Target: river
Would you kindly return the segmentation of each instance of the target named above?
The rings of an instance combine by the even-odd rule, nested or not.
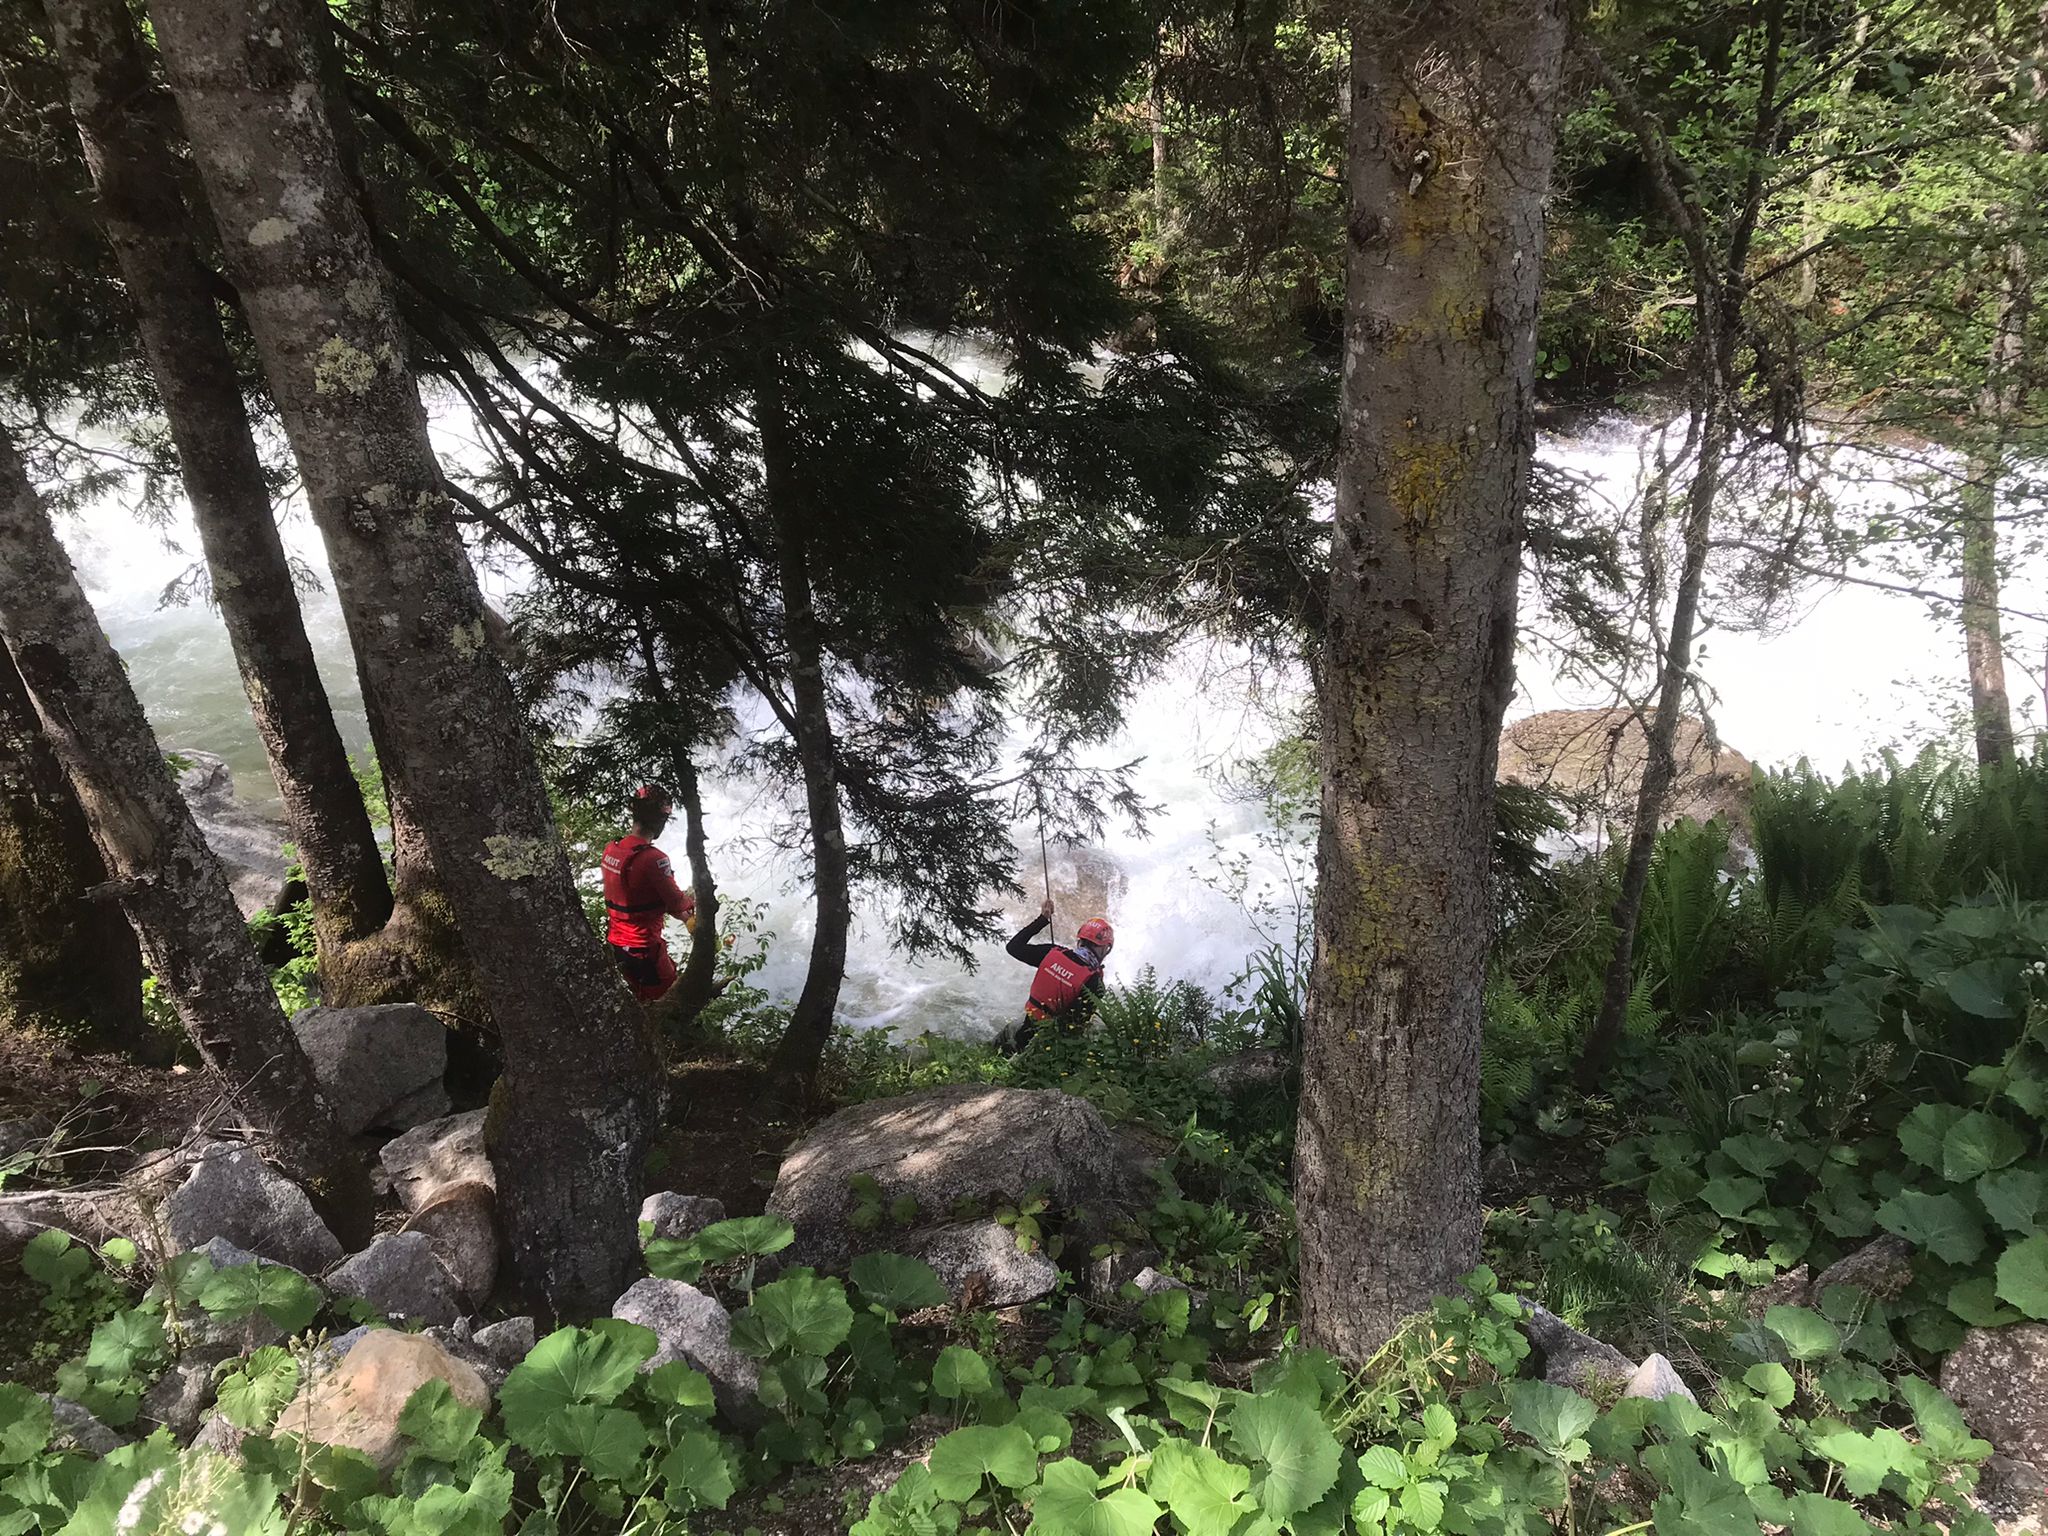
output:
[[[1099,752],[1102,763],[1141,759],[1135,785],[1159,810],[1142,839],[1116,830],[1100,850],[1052,849],[1056,893],[1078,889],[1060,929],[1069,934],[1081,900],[1107,909],[1120,934],[1111,975],[1126,980],[1147,969],[1218,992],[1263,942],[1259,923],[1222,876],[1235,859],[1284,906],[1291,860],[1276,849],[1262,811],[1224,791],[1219,775],[1275,740],[1293,683],[1254,696],[1230,647],[1192,644],[1138,694],[1121,737]],[[1805,758],[1830,771],[1892,746],[1909,750],[1951,726],[1962,697],[1961,638],[1917,599],[1858,587],[1815,589],[1767,631],[1708,633],[1698,664],[1718,697],[1715,718],[1723,739],[1763,766]],[[163,589],[196,559],[197,545],[182,506],[160,528],[140,525],[129,497],[114,493],[59,525],[85,586],[166,747],[211,750],[228,760],[243,798],[262,807],[276,800],[218,616],[205,604],[164,605]],[[980,948],[977,966],[907,962],[888,951],[886,915],[871,906],[860,911],[840,1011],[853,1024],[980,1036],[1010,1020],[1027,977],[994,940]],[[774,941],[760,980],[774,996],[793,999],[802,982],[811,922],[796,863],[767,847],[766,828],[788,812],[772,787],[710,773],[706,785],[712,856],[721,890],[757,902]],[[303,511],[291,509],[283,523],[288,547],[323,584],[304,597],[305,618],[348,744],[361,752],[367,736],[345,635],[317,537]],[[1611,416],[1543,441],[1543,456],[1590,479],[1594,494],[1625,503],[1639,471],[1644,424]],[[1564,681],[1543,654],[1524,654],[1510,716],[1611,703],[1600,688]],[[436,446],[449,462],[479,462],[459,412],[442,403],[431,412]],[[1040,874],[1036,829],[1030,827],[1019,848],[1019,876],[1035,898],[1008,900],[1005,915],[1018,918],[1034,905]],[[2012,688],[2025,725],[2039,721],[2039,680],[2015,671]],[[480,569],[486,594],[502,605],[520,585],[517,570]],[[2040,655],[2041,636],[2016,637],[2015,655]],[[669,837],[680,863],[680,827]]]

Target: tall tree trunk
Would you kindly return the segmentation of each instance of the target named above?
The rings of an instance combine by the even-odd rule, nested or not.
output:
[[[142,966],[135,938],[117,904],[84,900],[83,891],[108,879],[79,802],[43,732],[26,689],[5,647],[0,645],[0,1029],[34,1027],[145,1059],[163,1061],[168,1043],[146,1030],[142,1005]]]
[[[392,904],[378,846],[307,638],[237,375],[193,240],[166,131],[168,115],[150,80],[125,0],[49,0],[46,7],[68,80],[74,117],[173,437],[221,612],[305,876],[323,960],[385,923]]]
[[[1484,963],[1490,932],[1489,854],[1498,732],[1512,682],[1519,553],[1530,455],[1537,290],[1565,14],[1558,1],[1478,0],[1431,4],[1362,4],[1353,10],[1346,347],[1321,711],[1322,804],[1315,956],[1306,1029],[1296,1178],[1304,1336],[1347,1360],[1362,1361],[1412,1313],[1478,1261],[1478,1078]]]
[[[718,924],[719,903],[709,861],[701,787],[693,764],[684,753],[675,753],[672,768],[678,801],[685,814],[685,850],[692,877],[692,891],[696,903],[695,920],[690,955],[675,987],[677,1013],[684,1023],[695,1018],[716,995],[716,964],[720,947]]]
[[[1621,1037],[1634,987],[1634,952],[1652,862],[1666,802],[1677,773],[1676,747],[1697,633],[1699,602],[1732,423],[1713,361],[1718,352],[1711,342],[1700,348],[1704,360],[1695,363],[1693,418],[1697,441],[1682,533],[1682,558],[1670,625],[1660,647],[1659,686],[1654,712],[1645,723],[1645,754],[1621,881],[1610,916],[1615,938],[1604,976],[1600,1011],[1582,1049],[1576,1075],[1582,1088],[1596,1087]]]
[[[765,491],[777,537],[785,645],[788,655],[795,742],[802,772],[811,839],[816,921],[806,980],[771,1065],[777,1080],[792,1087],[807,1086],[814,1078],[831,1034],[844,973],[852,915],[849,859],[838,787],[837,754],[824,671],[824,656],[808,569],[807,540],[797,489],[792,485],[794,448],[779,391],[773,383],[763,389],[758,405]]]
[[[380,701],[389,736],[386,769],[407,792],[484,990],[506,1057],[487,1128],[517,1283],[532,1301],[571,1314],[606,1308],[637,1270],[638,1178],[655,1123],[659,1088],[648,1026],[583,918],[517,700],[485,630],[482,599],[434,458],[391,285],[343,171],[297,0],[157,0],[152,8],[172,85],[268,379],[300,464],[368,691]]]
[[[409,1000],[486,1036],[491,1029],[476,971],[432,861],[383,704],[366,682],[362,699],[382,776],[389,822],[393,910],[383,927],[323,958],[322,980],[328,1002],[360,1006]],[[367,666],[358,654],[358,675],[368,678]]]
[[[325,1103],[306,1056],[286,1021],[221,870],[178,791],[120,661],[83,594],[10,438],[0,432],[0,630],[57,757],[61,761],[147,960],[203,1060],[215,1071],[279,1164],[354,1228],[367,1229],[367,1177]]]
[[[1961,621],[1965,632],[1976,754],[1981,766],[2012,761],[2014,747],[2001,627],[1997,505],[2007,459],[2011,426],[2024,402],[2023,351],[2032,298],[2028,251],[2019,233],[2012,233],[2003,248],[1997,305],[1978,409],[1990,443],[1971,459],[1963,500]],[[2035,58],[2021,69],[2016,91],[2028,115],[2010,134],[2011,155],[2020,162],[2040,152],[2048,73],[2039,50],[2048,47],[2048,4],[2037,11]],[[2015,222],[2012,209],[2003,209],[1998,220],[2010,228]]]

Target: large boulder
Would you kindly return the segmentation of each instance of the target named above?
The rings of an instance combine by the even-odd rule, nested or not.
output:
[[[140,1431],[146,1433],[160,1427],[168,1429],[182,1445],[193,1439],[214,1396],[213,1370],[209,1364],[201,1360],[186,1358],[174,1363],[142,1396],[139,1403],[137,1424]]]
[[[1941,1367],[1940,1384],[1944,1392],[1959,1405],[1971,1430],[2004,1456],[2048,1474],[2048,1323],[2032,1322],[1997,1328],[1973,1328]]]
[[[434,1016],[414,1003],[357,1007],[312,1007],[299,1011],[290,1021],[331,1109],[345,1135],[373,1129],[404,1130],[446,1115],[450,1106],[443,1080],[447,1064],[447,1031]]]
[[[1497,778],[1553,794],[1580,811],[1579,834],[1592,835],[1632,816],[1648,755],[1647,738],[1635,711],[1620,708],[1548,711],[1506,725],[1499,742]],[[1666,826],[1683,819],[1703,823],[1720,817],[1738,843],[1747,840],[1753,767],[1742,754],[1720,742],[1701,720],[1689,717],[1680,720],[1674,745],[1677,771],[1660,820]]]
[[[1521,1326],[1533,1350],[1532,1366],[1551,1384],[1568,1387],[1589,1396],[1618,1392],[1636,1380],[1640,1366],[1616,1348],[1577,1330],[1540,1305],[1532,1305]]]
[[[1875,1300],[1892,1300],[1903,1294],[1914,1279],[1914,1245],[1904,1238],[1887,1234],[1873,1239],[1827,1267],[1813,1280],[1809,1293],[1809,1305],[1818,1303],[1834,1286],[1853,1286]]]
[[[343,1248],[315,1212],[303,1190],[267,1166],[252,1149],[219,1147],[195,1162],[181,1185],[165,1200],[161,1215],[175,1252],[190,1251],[219,1236],[265,1260],[270,1260],[316,1275],[343,1257]]]
[[[988,1218],[926,1229],[892,1245],[897,1250],[930,1266],[957,1301],[979,1306],[1002,1307],[1032,1302],[1053,1292],[1061,1273],[1040,1248],[1020,1250],[1012,1230]]]
[[[446,1187],[406,1221],[403,1231],[423,1235],[471,1308],[482,1306],[492,1296],[498,1271],[500,1249],[494,1190],[489,1185],[473,1181]]]
[[[455,1283],[423,1233],[403,1232],[382,1234],[365,1249],[332,1270],[326,1280],[336,1294],[359,1297],[384,1318],[396,1323],[447,1327],[461,1315]]]
[[[904,1247],[905,1237],[879,1223],[862,1230],[853,1223],[856,1177],[874,1179],[888,1204],[908,1196],[924,1226],[941,1225],[1043,1193],[1052,1217],[1091,1234],[1149,1204],[1152,1190],[1146,1159],[1083,1099],[1052,1090],[955,1085],[849,1107],[823,1122],[786,1156],[767,1209],[790,1220],[797,1234],[786,1261],[836,1270],[861,1251]]]
[[[382,1172],[407,1211],[416,1212],[456,1185],[475,1182],[495,1190],[495,1174],[484,1147],[485,1110],[480,1109],[424,1123],[389,1141],[378,1153]]]
[[[494,1394],[501,1389],[506,1378],[533,1348],[536,1340],[536,1324],[530,1316],[520,1316],[473,1330],[470,1319],[460,1318],[448,1326],[428,1328],[425,1332],[456,1357],[473,1366]]]
[[[302,1389],[277,1422],[275,1433],[301,1436],[312,1443],[347,1447],[363,1453],[386,1475],[395,1468],[405,1447],[397,1420],[415,1391],[433,1380],[445,1380],[456,1400],[478,1411],[489,1410],[491,1395],[477,1371],[427,1336],[380,1329],[361,1337],[333,1368]]]
[[[684,1240],[709,1226],[725,1219],[725,1210],[722,1202],[716,1198],[661,1191],[647,1197],[639,1213],[639,1222],[649,1225],[651,1239]]]
[[[752,1359],[738,1351],[730,1342],[731,1316],[715,1298],[684,1282],[649,1276],[635,1283],[616,1302],[611,1316],[650,1329],[659,1341],[656,1353],[641,1366],[647,1372],[678,1360],[703,1373],[711,1383],[718,1408],[735,1425],[748,1429],[764,1421],[758,1394],[758,1368]]]
[[[237,904],[246,919],[275,908],[286,889],[289,868],[284,849],[288,834],[284,824],[251,808],[238,798],[230,766],[216,754],[179,748],[165,754],[175,772],[178,788],[208,845],[222,866]]]
[[[53,1423],[50,1445],[54,1450],[75,1452],[96,1458],[106,1456],[127,1443],[124,1437],[109,1428],[83,1406],[67,1398],[51,1394],[40,1394],[52,1411]]]

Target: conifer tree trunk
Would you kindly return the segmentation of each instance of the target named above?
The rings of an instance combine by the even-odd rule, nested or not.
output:
[[[191,234],[176,165],[166,139],[168,112],[153,88],[125,0],[47,0],[46,7],[69,85],[72,111],[173,437],[219,606],[311,896],[322,960],[382,926],[391,912],[391,897],[378,847],[307,637],[236,372]]]
[[[1530,454],[1536,302],[1565,15],[1559,0],[1471,0],[1430,4],[1364,3],[1353,9],[1346,352],[1321,709],[1322,808],[1315,955],[1306,1028],[1296,1181],[1304,1331],[1308,1341],[1358,1362],[1479,1258],[1478,1076],[1484,961],[1490,934],[1489,850],[1498,731],[1512,681],[1519,551]]]
[[[806,981],[771,1066],[777,1080],[794,1088],[813,1081],[832,1030],[846,962],[852,914],[849,859],[838,787],[837,752],[824,673],[824,658],[810,581],[802,510],[796,504],[788,421],[777,389],[764,387],[758,404],[765,490],[778,539],[784,639],[788,659],[795,742],[802,772],[811,840],[816,922]]]
[[[391,284],[344,173],[297,0],[157,0],[152,8],[171,81],[271,387],[301,467],[363,674],[388,727],[386,771],[405,789],[484,991],[506,1057],[487,1128],[517,1284],[533,1303],[571,1314],[605,1309],[637,1271],[638,1180],[655,1121],[659,1089],[648,1026],[583,918],[517,700],[487,635],[482,600],[432,451]]]
[[[84,891],[108,879],[79,802],[44,734],[26,689],[5,647],[0,645],[0,1029],[34,1027],[145,1059],[162,1059],[167,1045],[146,1031],[142,1006],[142,966],[135,938],[117,903],[84,900]]]
[[[286,1021],[221,869],[180,795],[120,661],[87,601],[10,438],[0,431],[0,632],[77,798],[153,974],[167,993],[196,1049],[221,1080],[280,1166],[354,1226],[367,1227],[367,1177],[324,1102],[307,1058]]]
[[[692,892],[696,903],[695,924],[689,957],[675,987],[678,1011],[683,1020],[693,1019],[716,996],[716,964],[720,946],[718,923],[719,903],[709,861],[701,788],[693,763],[681,752],[675,754],[673,769],[677,798],[685,814],[685,850],[692,877]]]

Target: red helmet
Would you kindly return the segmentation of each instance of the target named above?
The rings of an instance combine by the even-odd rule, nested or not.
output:
[[[1099,953],[1106,956],[1112,950],[1115,940],[1114,931],[1107,919],[1095,918],[1082,923],[1077,931],[1077,941],[1088,944]]]

